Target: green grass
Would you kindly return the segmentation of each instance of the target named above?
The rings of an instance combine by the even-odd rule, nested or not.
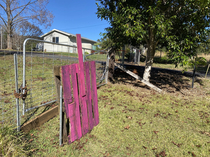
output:
[[[164,152],[168,156],[193,156],[192,154],[199,156],[210,156],[210,128],[209,124],[210,120],[209,110],[210,112],[209,96],[200,96],[196,98],[192,97],[184,97],[181,95],[159,94],[153,91],[145,90],[128,85],[116,84],[111,84],[102,87],[98,90],[99,116],[100,120],[99,125],[95,127],[92,131],[79,140],[72,143],[72,144],[59,147],[59,117],[54,118],[37,129],[30,132],[33,136],[33,140],[32,144],[36,145],[36,152],[34,152],[33,156],[159,156],[164,156]],[[205,85],[209,84],[209,80],[204,80]]]
[[[202,79],[203,86],[195,82],[194,95],[183,95],[179,93],[171,94],[159,94],[153,91],[130,85],[124,85],[120,83],[113,84],[109,84],[98,89],[98,94],[99,116],[100,122],[92,131],[80,139],[69,145],[65,144],[63,147],[59,147],[59,118],[58,116],[36,129],[32,130],[29,134],[28,140],[24,143],[16,142],[7,135],[4,141],[11,141],[15,143],[12,147],[23,148],[30,148],[32,156],[114,156],[160,156],[165,154],[168,156],[210,156],[210,107],[209,103],[210,95],[210,81],[206,79]],[[32,89],[37,92],[29,92],[27,99],[35,104],[39,102],[40,97],[45,98],[45,101],[49,101],[56,92],[51,89],[55,87],[52,68],[52,60],[47,58],[41,59],[37,57],[31,58],[26,57],[27,72],[34,75],[27,75],[28,85],[28,89]],[[8,69],[0,70],[0,96],[4,98],[2,101],[4,108],[7,107],[5,112],[3,111],[5,117],[8,117],[7,122],[14,121],[13,110],[15,114],[13,91],[14,89],[14,83],[13,65],[8,66],[14,56],[7,55],[3,62],[0,57],[0,67],[5,67]],[[55,60],[53,65],[61,65],[70,64],[65,61]],[[42,107],[35,112],[35,116],[43,112],[46,108]],[[21,83],[21,70],[22,66],[19,67],[20,85]],[[12,69],[10,73],[4,73],[10,69]],[[200,93],[199,90],[203,91],[207,94]],[[47,95],[49,88],[51,93]],[[22,65],[20,57],[19,64]],[[23,121],[28,115],[22,118]],[[9,148],[8,145],[2,148]],[[1,132],[1,138],[3,137]]]
[[[34,150],[34,149],[31,148],[33,147],[30,143],[31,141],[28,135],[26,135],[20,132],[17,133],[16,130],[12,130],[11,128],[4,127],[6,128],[0,129],[0,156],[8,157],[15,156],[29,156],[31,152],[32,154]]]
[[[60,52],[43,52],[46,54],[52,54],[57,55],[66,56],[78,58],[78,53],[74,53]],[[32,52],[35,53],[41,53],[39,52]]]

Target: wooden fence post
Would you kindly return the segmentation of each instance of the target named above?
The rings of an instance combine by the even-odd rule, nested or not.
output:
[[[54,74],[56,89],[56,94],[57,92],[56,97],[56,98],[59,103],[60,97],[60,93],[61,79],[60,70],[60,66],[55,66],[54,69]],[[63,122],[62,121],[63,125],[62,123],[63,128],[62,126],[63,132],[63,138],[62,136],[63,140],[63,144],[65,142],[67,142],[67,126],[66,128],[67,121],[65,113],[65,109],[64,104],[63,102],[62,112],[62,116]],[[60,108],[58,108],[59,112],[57,113],[60,113]]]

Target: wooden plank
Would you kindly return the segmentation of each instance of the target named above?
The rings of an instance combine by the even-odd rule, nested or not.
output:
[[[76,34],[77,45],[78,55],[79,65],[80,77],[77,79],[80,79],[81,84],[80,87],[80,94],[81,96],[85,96],[86,95],[85,90],[85,85],[84,74],[83,59],[82,49],[81,36],[80,34]]]
[[[21,128],[21,130],[27,133],[31,130],[41,126],[43,124],[59,114],[58,110],[58,106],[56,106],[52,108],[45,112],[33,119],[24,124],[23,125]]]
[[[81,114],[80,112],[81,119],[82,135],[84,135],[89,131],[88,122],[87,106],[86,102],[87,98],[87,96],[86,95],[82,96],[83,95],[79,94],[79,100],[80,108]],[[82,84],[86,82],[84,81],[83,83],[81,79],[80,80],[81,76],[81,73],[82,75],[81,71],[79,71],[78,67],[77,69],[78,81],[78,85],[79,87],[84,86],[84,90],[85,88],[85,84]],[[84,70],[83,72],[83,77],[84,75]],[[82,89],[80,88],[79,88],[80,90]]]
[[[99,121],[99,117],[98,106],[97,89],[96,80],[96,68],[95,61],[91,61],[90,63],[91,69],[91,75],[92,91],[93,106],[94,116],[94,126],[98,125]]]
[[[143,83],[155,90],[161,93],[163,91],[149,82],[146,81],[137,75],[123,67],[116,63],[113,64],[118,67],[118,68],[122,70],[133,77],[139,80]]]
[[[78,91],[77,76],[76,74],[78,66],[77,64],[72,64],[70,70],[71,68],[71,77],[73,89],[73,93],[75,105],[75,111],[74,109],[75,115],[75,120],[77,135],[79,136],[77,136],[79,140],[82,137],[81,124],[80,116],[79,103]]]
[[[70,143],[76,140],[77,138],[78,140],[78,137],[76,127],[75,112],[74,112],[76,107],[74,102],[70,104],[68,104],[68,108],[69,112],[68,110],[69,115],[70,125],[69,142]]]
[[[61,72],[60,68],[62,67],[58,66],[55,66],[54,69],[54,73],[55,83],[57,95],[56,96],[58,102],[60,98],[60,91],[61,79],[60,70]],[[67,132],[66,123],[67,121],[65,113],[65,108],[63,103],[62,107],[63,105],[62,110],[62,121],[63,119],[62,124],[63,127],[62,128],[63,134],[62,132],[63,138],[63,143],[67,142]],[[60,108],[57,109],[60,110]],[[60,114],[60,111],[59,112]]]
[[[92,107],[91,92],[91,86],[90,77],[89,70],[90,72],[89,63],[91,62],[85,62],[85,72],[86,80],[87,96],[87,103],[88,113],[89,129],[92,130],[93,128],[93,116],[92,111],[93,113]]]
[[[83,97],[80,96],[80,102],[81,114],[82,122],[81,120],[82,124],[82,135],[84,135],[89,132],[88,118],[87,109],[87,103],[86,105],[87,96]]]
[[[70,78],[70,66],[69,65],[63,66],[61,67],[62,79],[63,88],[64,104],[67,118],[69,118],[68,108],[68,104],[72,103],[71,89]]]

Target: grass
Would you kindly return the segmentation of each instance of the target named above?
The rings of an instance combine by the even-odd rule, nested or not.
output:
[[[107,54],[95,54],[93,55],[88,56],[87,55],[86,60],[93,60],[102,61],[106,61],[107,59]],[[73,53],[59,52],[43,52],[46,54],[51,54],[65,56],[71,57],[78,58],[78,53]],[[33,51],[33,53],[43,53],[38,51],[37,51]],[[117,59],[119,59],[119,56],[117,55],[114,57]]]
[[[188,97],[181,95],[159,94],[153,91],[122,84],[110,84],[102,87],[98,90],[99,116],[100,120],[99,125],[95,127],[92,131],[79,140],[72,143],[72,144],[61,147],[58,146],[59,136],[59,118],[56,117],[37,129],[31,131],[33,141],[32,144],[34,144],[37,151],[32,156],[159,156],[210,156],[210,128],[209,124],[210,120],[209,110],[210,112],[209,96]],[[204,84],[209,87],[209,80],[203,80]]]
[[[19,156],[110,156],[196,156],[210,156],[210,107],[209,103],[210,95],[210,81],[206,79],[202,79],[202,83],[201,87],[196,81],[194,92],[198,89],[206,91],[206,94],[199,94],[199,92],[195,95],[183,95],[179,93],[171,94],[159,94],[153,91],[143,88],[135,87],[132,85],[126,85],[119,83],[113,84],[109,84],[98,89],[98,94],[99,116],[100,121],[98,126],[94,127],[92,131],[79,140],[74,142],[70,145],[64,144],[63,147],[59,147],[59,118],[58,116],[38,128],[31,131],[28,136],[28,141],[16,143],[14,138],[10,138],[11,132],[6,135],[0,132],[1,138],[0,142],[4,140],[8,144],[11,142],[13,147],[22,148],[19,153],[26,153]],[[31,103],[40,102],[39,97],[45,98],[45,102],[55,94],[52,89],[54,81],[52,67],[52,60],[47,58],[27,58],[27,67],[28,72],[34,74],[26,76],[32,81],[28,83],[28,88],[32,89],[29,93],[27,100]],[[2,102],[7,111],[3,112],[1,107],[0,111],[5,115],[9,117],[7,123],[12,123],[12,118],[13,108],[15,114],[14,101],[14,97],[12,94],[14,87],[13,81],[14,77],[14,73],[4,73],[14,68],[12,64],[5,69],[0,71],[0,77],[2,82],[0,82],[0,98],[3,94]],[[5,65],[9,65],[14,56],[5,56],[4,61]],[[66,65],[67,61],[54,60],[55,65]],[[46,107],[41,107],[36,113],[36,115],[44,111]],[[51,95],[46,95],[50,87]],[[21,152],[25,149],[31,153]],[[9,148],[10,145],[4,146],[2,148]],[[0,67],[4,67],[2,62],[0,62]],[[22,64],[20,58],[18,63]]]
[[[0,156],[8,157],[13,156],[28,156],[35,150],[31,149],[32,145],[31,146],[30,141],[27,136],[21,133],[18,133],[10,128],[4,127],[6,128],[0,129]]]

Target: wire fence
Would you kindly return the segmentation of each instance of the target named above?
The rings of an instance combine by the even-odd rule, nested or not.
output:
[[[0,121],[2,127],[9,126],[14,126],[24,124],[24,123],[49,109],[55,105],[59,104],[59,100],[56,100],[56,89],[54,77],[54,66],[61,66],[78,62],[77,47],[75,46],[66,45],[55,43],[34,39],[26,39],[24,46],[24,52],[0,52],[0,110],[1,114]],[[84,61],[96,61],[96,66],[97,82],[99,86],[105,83],[104,79],[105,77],[106,64],[107,54],[100,54],[96,52],[91,55],[84,56]],[[41,44],[43,45],[47,43],[47,46],[44,46],[44,49],[34,49],[34,42],[37,46]],[[96,51],[86,48],[83,48],[83,53],[87,52],[91,53]],[[19,109],[19,115],[17,115],[17,106],[16,99],[19,98]],[[15,63],[13,53],[17,53],[17,62]],[[16,65],[17,74],[17,78],[15,79],[15,65]],[[16,91],[15,81],[19,85]],[[19,116],[19,124],[17,120]]]
[[[0,53],[0,116],[0,123],[1,128],[4,127],[16,127],[17,120],[16,117],[16,102],[14,97],[15,83],[14,63],[14,58],[13,54],[17,54],[20,52],[16,51],[1,50]],[[21,76],[19,78],[19,84],[22,80],[22,74],[20,70],[17,74],[17,76]],[[21,65],[22,59],[20,56],[19,59],[16,61],[20,64],[18,65]]]

